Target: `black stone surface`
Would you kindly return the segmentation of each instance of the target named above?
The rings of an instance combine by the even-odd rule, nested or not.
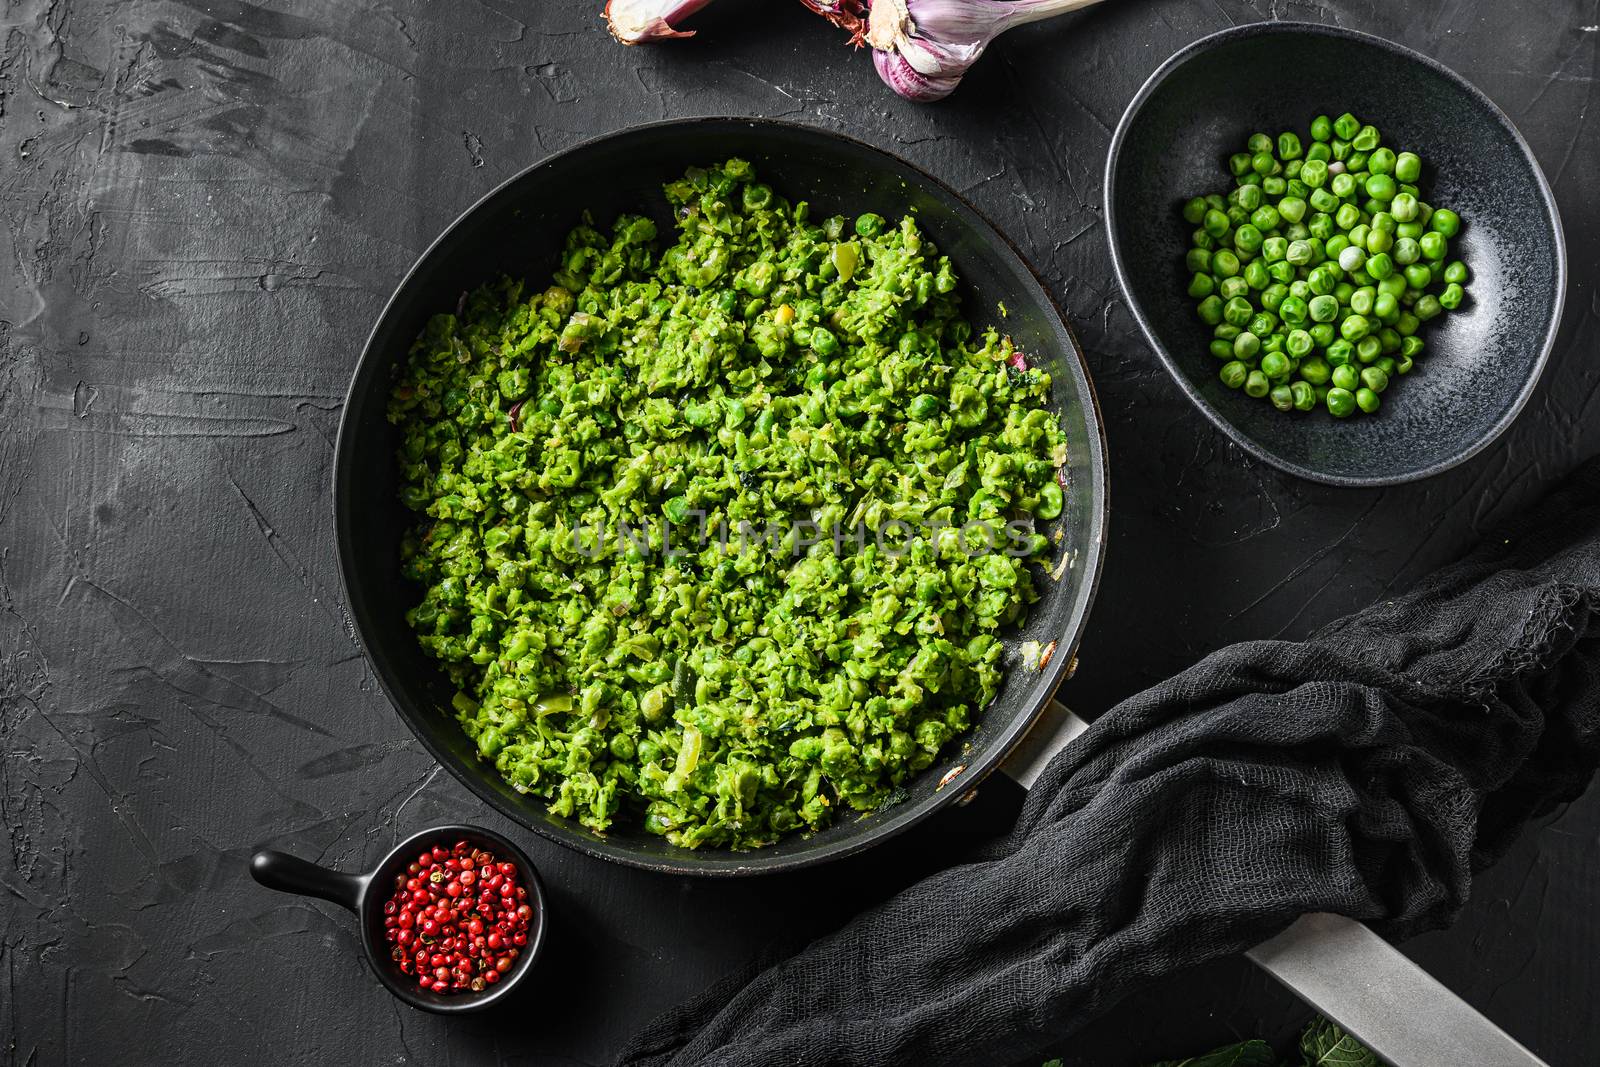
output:
[[[868,63],[795,3],[719,0],[690,42],[626,50],[606,39],[595,0],[308,0],[258,5],[232,0],[12,0],[0,41],[0,675],[0,802],[12,846],[0,855],[0,1049],[9,1063],[589,1063],[605,1061],[640,1022],[775,943],[825,928],[1004,820],[1015,798],[1001,785],[878,854],[779,881],[703,884],[623,871],[519,835],[547,877],[555,922],[550,953],[520,1011],[449,1021],[404,1009],[365,972],[351,919],[333,907],[265,893],[245,873],[250,850],[268,843],[353,869],[425,824],[461,820],[512,831],[428,760],[375,689],[341,614],[330,534],[329,465],[340,400],[362,338],[392,286],[427,241],[476,196],[542,154],[642,119],[714,113],[784,115],[837,128],[897,151],[961,188],[1033,256],[1088,347],[1108,421],[1113,472],[1109,566],[1077,676],[1062,695],[1088,715],[1233,639],[1299,635],[1447,561],[1600,445],[1595,117],[1600,9],[1581,0],[1521,4],[1126,0],[1008,35],[947,104],[918,109],[883,91]],[[1529,139],[1558,195],[1572,255],[1566,322],[1545,380],[1515,427],[1489,450],[1438,479],[1384,490],[1347,491],[1292,481],[1235,450],[1189,405],[1143,345],[1111,281],[1099,211],[1102,155],[1122,106],[1149,72],[1181,44],[1231,23],[1278,17],[1338,23],[1393,37],[1454,67],[1505,108]],[[1595,918],[1600,801],[1593,793],[1527,837],[1482,883],[1461,923],[1405,946],[1417,959],[1558,1067],[1600,1059],[1600,1022],[1592,1011],[1600,938]],[[1188,1052],[1236,1034],[1288,1035],[1305,1010],[1242,962],[1229,960],[1162,983],[1059,1049],[1105,1065]]]

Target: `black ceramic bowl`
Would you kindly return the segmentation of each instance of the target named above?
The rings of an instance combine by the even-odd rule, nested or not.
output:
[[[275,850],[261,850],[252,857],[251,876],[270,889],[325,899],[353,911],[358,917],[364,954],[381,983],[394,995],[413,1007],[445,1015],[480,1011],[505,1000],[533,968],[543,946],[547,924],[547,904],[541,880],[530,858],[506,837],[481,827],[466,825],[444,825],[421,831],[397,845],[373,871],[361,875],[339,872]],[[393,895],[396,877],[402,874],[424,848],[442,844],[447,849],[460,839],[516,864],[533,913],[525,946],[503,978],[483,991],[440,994],[420,989],[413,977],[400,973],[383,934],[383,904]]]
[[[1134,315],[1166,368],[1197,406],[1242,448],[1290,473],[1332,485],[1369,486],[1406,482],[1436,474],[1477,454],[1505,430],[1526,402],[1547,360],[1559,323],[1565,288],[1565,253],[1557,207],[1536,159],[1510,120],[1479,90],[1435,61],[1387,40],[1335,27],[1265,22],[1222,31],[1182,49],[1155,71],[1127,108],[1111,142],[1105,182],[1106,216],[1114,268]],[[1379,413],[1338,420],[1324,412],[1284,413],[1222,385],[1207,345],[1211,330],[1196,318],[1183,261],[1192,228],[1179,214],[1185,199],[1232,188],[1225,161],[1255,130],[1305,132],[1313,116],[1347,111],[1377,126],[1389,146],[1418,153],[1424,161],[1423,200],[1458,211],[1465,224],[1450,248],[1471,270],[1467,303],[1423,327],[1427,347],[1413,371],[1385,392]]]

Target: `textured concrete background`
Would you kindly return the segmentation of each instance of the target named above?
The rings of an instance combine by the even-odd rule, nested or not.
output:
[[[1087,346],[1109,425],[1114,511],[1108,569],[1069,702],[1090,715],[1230,640],[1302,634],[1450,559],[1597,447],[1600,120],[1589,115],[1600,56],[1596,2],[1126,0],[1007,36],[949,103],[920,109],[894,99],[830,28],[785,0],[719,0],[691,42],[626,50],[606,37],[595,0],[9,0],[0,7],[0,806],[12,846],[0,854],[0,1056],[6,1064],[141,1062],[602,1062],[640,1022],[774,943],[827,927],[1007,816],[1003,787],[871,858],[788,879],[731,886],[671,881],[592,862],[503,824],[426,758],[378,693],[341,614],[330,528],[329,470],[342,393],[365,334],[391,288],[427,241],[473,199],[525,165],[586,137],[648,119],[717,113],[786,116],[847,132],[900,153],[962,189],[1031,254]],[[1298,483],[1243,457],[1191,409],[1142,343],[1111,279],[1099,209],[1102,157],[1122,105],[1175,48],[1227,24],[1270,18],[1332,22],[1393,37],[1452,65],[1502,105],[1528,136],[1560,198],[1573,266],[1566,325],[1543,386],[1510,434],[1467,465],[1424,485],[1347,492]],[[266,893],[247,879],[244,860],[265,842],[351,869],[376,860],[399,836],[442,820],[479,821],[514,832],[541,863],[554,894],[557,940],[523,1011],[452,1024],[399,1007],[364,972],[350,920],[332,907]],[[1407,949],[1558,1067],[1600,1060],[1600,1021],[1592,1011],[1600,937],[1595,917],[1600,802],[1593,795],[1528,836],[1483,882],[1464,921]],[[1075,1052],[1108,1065],[1193,1051],[1237,1033],[1288,1034],[1305,1012],[1241,962],[1176,977],[1072,1041]]]

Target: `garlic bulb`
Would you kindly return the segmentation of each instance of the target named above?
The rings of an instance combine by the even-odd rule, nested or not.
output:
[[[624,44],[633,45],[657,40],[694,36],[694,31],[679,30],[676,25],[708,4],[711,0],[607,0],[604,16],[613,35]]]
[[[1012,27],[1081,9],[1100,0],[872,0],[863,40],[874,49],[874,62],[882,80],[904,98],[918,102],[931,102],[949,95],[995,37]],[[815,10],[819,7],[810,0],[802,0]]]

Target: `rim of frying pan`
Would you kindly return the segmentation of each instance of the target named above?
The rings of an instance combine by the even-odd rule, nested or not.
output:
[[[1107,446],[1100,404],[1080,342],[1043,279],[1014,242],[961,194],[919,166],[867,142],[814,125],[758,117],[706,116],[638,124],[588,139],[525,167],[473,202],[432,241],[402,277],[374,323],[354,368],[342,411],[334,456],[333,507],[340,582],[347,609],[355,605],[352,562],[356,549],[346,517],[346,494],[340,490],[356,473],[350,469],[356,429],[349,415],[359,388],[374,389],[371,364],[392,361],[387,352],[374,351],[374,343],[412,278],[468,219],[532,172],[616,138],[646,131],[724,125],[784,130],[847,143],[907,169],[933,195],[966,212],[1025,268],[1027,280],[1066,336],[1081,385],[1080,401],[1089,431],[1088,491],[1092,494],[1087,547],[1080,564],[1085,574],[1083,600],[1057,639],[1057,651],[1045,668],[1041,696],[1015,712],[987,753],[967,764],[958,783],[898,809],[893,816],[835,842],[800,855],[764,856],[760,848],[746,852],[681,850],[682,858],[643,854],[571,823],[571,831],[530,816],[491,788],[481,761],[467,772],[455,765],[454,755],[433,740],[420,717],[437,713],[429,701],[414,699],[368,640],[360,611],[348,610],[352,629],[386,698],[431,756],[486,803],[512,821],[556,843],[595,858],[655,872],[705,877],[730,877],[797,870],[858,854],[912,827],[964,796],[999,766],[1032,729],[1072,665],[1098,591],[1109,519]],[[706,863],[710,855],[729,857],[733,862]]]

